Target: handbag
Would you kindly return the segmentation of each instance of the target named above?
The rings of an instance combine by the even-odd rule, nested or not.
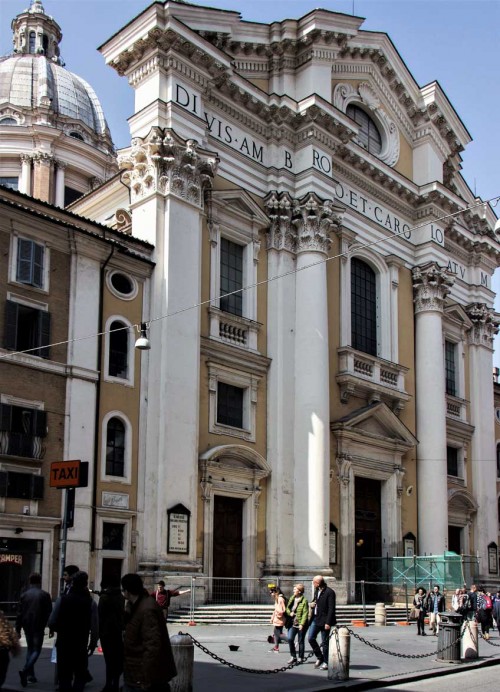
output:
[[[420,609],[415,607],[412,607],[409,612],[409,620],[411,621],[417,621],[420,613]]]

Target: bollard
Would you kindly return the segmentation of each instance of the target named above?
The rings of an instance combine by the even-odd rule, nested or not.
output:
[[[470,660],[477,659],[479,654],[479,646],[478,623],[473,620],[467,621],[467,620],[462,623],[462,632],[465,631],[461,640],[461,658],[464,660]]]
[[[350,645],[350,635],[349,630],[345,627],[334,628],[329,640],[328,680],[332,680],[345,681],[349,679]]]
[[[177,671],[177,676],[170,681],[170,686],[171,692],[192,692],[193,688],[194,645],[191,637],[185,634],[179,633],[170,637],[170,641]]]
[[[384,603],[376,603],[375,608],[375,626],[386,626],[386,608]]]

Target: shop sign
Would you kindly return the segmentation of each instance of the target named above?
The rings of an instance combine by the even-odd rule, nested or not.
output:
[[[16,554],[10,554],[0,553],[0,564],[14,564],[22,567],[23,561],[23,556]]]

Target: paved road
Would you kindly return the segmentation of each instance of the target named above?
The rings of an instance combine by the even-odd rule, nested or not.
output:
[[[385,690],[393,692],[397,691],[406,692],[426,692],[432,690],[432,692],[456,692],[460,689],[467,690],[467,692],[483,692],[488,689],[492,692],[500,688],[499,671],[497,667],[491,667],[481,670],[460,672],[458,682],[456,676],[448,676],[442,680],[433,678],[416,682],[406,682],[400,685],[378,688],[379,692]]]
[[[286,672],[254,674],[232,668],[216,660],[196,647],[193,686],[194,692],[283,692],[325,692],[329,690],[371,690],[408,680],[415,685],[414,676],[423,675],[428,677],[452,672],[451,676],[433,679],[433,684],[449,685],[438,689],[454,689],[470,664],[451,664],[436,661],[437,637],[417,637],[414,627],[387,626],[352,629],[353,633],[364,640],[351,636],[350,680],[345,684],[329,682],[326,672],[313,669],[314,660]],[[288,646],[282,645],[278,654],[270,653],[267,637],[270,633],[270,626],[232,626],[223,625],[184,628],[204,646],[216,655],[237,666],[265,671],[271,671],[285,666],[289,656]],[[39,683],[28,688],[42,692],[53,692],[54,665],[50,663],[51,641],[46,640],[42,655],[36,667]],[[97,654],[89,658],[89,667],[95,681],[86,687],[86,692],[98,692],[104,685],[104,664],[102,656]],[[500,637],[495,633],[491,638],[492,646],[480,641],[480,658],[483,663],[500,663]],[[21,691],[18,672],[24,658],[11,660],[7,680],[2,692],[7,691]],[[229,651],[229,644],[240,648],[235,652]],[[380,652],[372,646],[383,648],[392,653]],[[177,634],[180,628],[170,629],[170,635]],[[414,658],[415,654],[424,658]],[[496,665],[493,670],[500,671]]]

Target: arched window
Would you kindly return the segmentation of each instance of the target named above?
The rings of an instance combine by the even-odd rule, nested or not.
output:
[[[498,443],[496,447],[496,460],[497,474],[497,478],[500,478],[500,443]]]
[[[107,422],[106,441],[106,475],[122,477],[125,475],[125,446],[126,434],[125,425],[118,417],[113,417]]]
[[[377,355],[377,310],[376,275],[373,269],[365,262],[354,257],[351,261],[351,346],[355,349],[371,355]]]
[[[34,31],[29,32],[29,51],[30,55],[35,53],[36,43],[36,35]]]
[[[361,108],[355,105],[349,104],[345,113],[359,125],[357,140],[360,145],[372,154],[377,155],[382,151],[382,139],[378,128],[373,119]]]
[[[81,141],[85,141],[83,136],[79,133],[75,131],[71,131],[69,134],[69,136],[73,138]]]
[[[17,121],[13,118],[9,117],[5,117],[1,119],[0,120],[0,124],[3,125],[17,125]]]
[[[115,321],[111,323],[109,339],[109,350],[108,373],[110,377],[114,377],[128,379],[129,363],[129,333],[126,325],[119,321]]]
[[[43,34],[42,37],[42,44],[44,52],[44,54],[47,54],[48,48],[48,39],[47,35]]]

